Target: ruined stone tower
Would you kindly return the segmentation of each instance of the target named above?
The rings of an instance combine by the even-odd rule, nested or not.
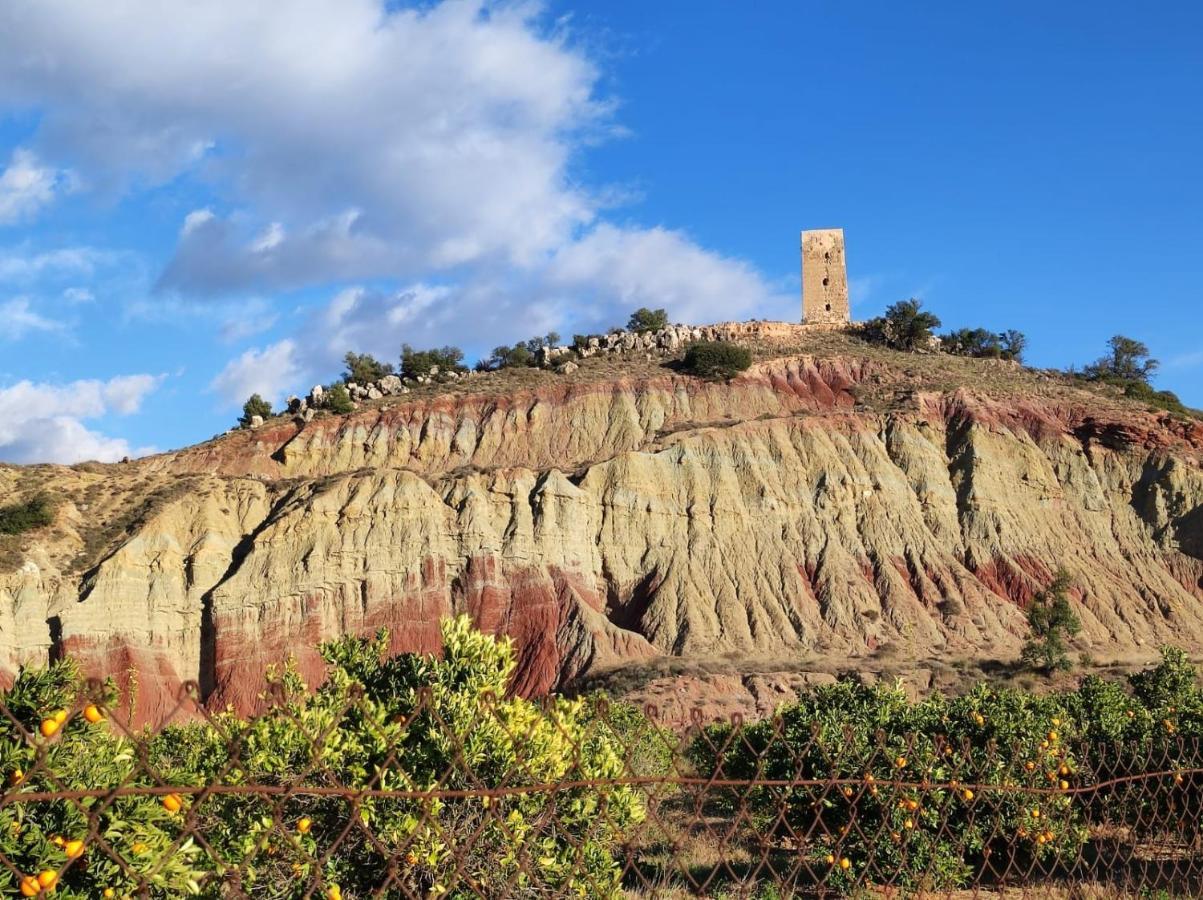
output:
[[[846,324],[850,322],[850,311],[845,256],[843,229],[804,230],[801,234],[802,277],[802,320],[804,324]]]

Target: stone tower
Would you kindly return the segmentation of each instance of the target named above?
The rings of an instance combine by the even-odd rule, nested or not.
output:
[[[801,234],[802,279],[802,320],[804,324],[846,324],[851,321],[845,258],[844,236],[842,229],[804,230]]]

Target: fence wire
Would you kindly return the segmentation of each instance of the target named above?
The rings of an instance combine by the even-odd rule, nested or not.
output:
[[[785,898],[815,896],[1194,897],[1203,895],[1203,846],[1200,818],[1203,754],[1197,741],[1174,737],[1137,744],[1090,745],[1059,739],[1053,722],[1043,740],[1015,746],[959,742],[929,733],[890,735],[784,720],[707,722],[696,712],[689,727],[665,728],[654,711],[590,700],[518,705],[486,696],[469,709],[422,689],[390,713],[349,684],[335,707],[306,708],[284,684],[276,685],[250,719],[209,712],[187,685],[165,728],[133,729],[102,684],[92,683],[66,707],[36,709],[37,692],[0,707],[0,760],[5,780],[0,802],[0,890],[5,896],[330,898],[541,897]]]

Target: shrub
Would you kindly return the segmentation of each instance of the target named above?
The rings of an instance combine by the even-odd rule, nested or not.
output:
[[[272,408],[270,403],[262,398],[259,394],[255,393],[243,404],[243,413],[239,420],[239,425],[244,428],[251,426],[253,417],[258,416],[266,419],[272,415]]]
[[[496,370],[504,368],[525,367],[534,365],[534,354],[523,344],[517,344],[512,347],[505,345],[501,345],[495,348],[490,356],[482,361],[482,369],[487,370]]]
[[[352,412],[355,407],[344,383],[335,383],[326,390],[324,398],[324,405],[331,411],[337,414],[346,414]]]
[[[353,382],[359,384],[367,384],[378,381],[385,376],[394,374],[394,368],[391,364],[382,362],[377,360],[369,354],[358,354],[349,351],[344,358],[346,369],[342,377],[343,382]]]
[[[933,314],[922,310],[922,301],[912,298],[894,304],[887,308],[884,316],[876,318],[867,323],[866,331],[869,336],[895,349],[910,351],[926,348],[932,343],[934,329],[940,326],[941,320]]]
[[[1021,332],[1012,330],[996,333],[981,328],[971,329],[965,328],[941,336],[941,348],[951,354],[979,358],[995,358],[1022,362],[1023,355],[1027,342],[1026,336]]]
[[[1030,667],[1048,672],[1068,669],[1070,665],[1065,638],[1077,634],[1081,627],[1080,621],[1072,609],[1069,599],[1069,589],[1072,585],[1072,579],[1066,570],[1060,569],[1048,589],[1037,594],[1028,609],[1027,616],[1031,633],[1022,650],[1022,659]]]
[[[632,313],[627,324],[627,330],[641,333],[651,331],[657,331],[667,327],[669,323],[667,311],[662,308],[654,310],[643,307]]]
[[[752,355],[748,348],[732,343],[720,341],[700,341],[688,345],[682,364],[683,371],[696,376],[709,379],[727,379],[732,378],[749,367],[752,361]]]
[[[46,526],[53,522],[54,514],[53,507],[48,497],[40,494],[28,500],[0,507],[0,534],[15,535]]]
[[[424,350],[416,350],[408,344],[402,344],[401,374],[406,377],[415,378],[419,376],[428,376],[433,368],[438,367],[440,372],[467,371],[463,364],[463,351],[452,345]]]

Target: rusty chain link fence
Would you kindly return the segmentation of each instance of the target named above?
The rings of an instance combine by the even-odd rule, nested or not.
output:
[[[299,698],[304,687],[281,678],[252,717],[209,713],[189,686],[159,729],[132,729],[109,686],[41,675],[9,693],[0,713],[5,735],[0,754],[6,780],[0,804],[0,891],[9,896],[346,898],[369,897],[778,897],[817,896],[1193,897],[1203,895],[1203,843],[1199,837],[1203,759],[1198,742],[1171,734],[1137,744],[1102,744],[1062,737],[1055,718],[1039,742],[960,741],[937,726],[905,733],[836,727],[785,715],[760,722],[661,724],[654,711],[596,700],[529,702],[458,691],[473,675],[466,670],[418,691],[395,690],[395,682],[347,679],[319,703]],[[987,727],[986,717],[975,712],[967,727]]]

